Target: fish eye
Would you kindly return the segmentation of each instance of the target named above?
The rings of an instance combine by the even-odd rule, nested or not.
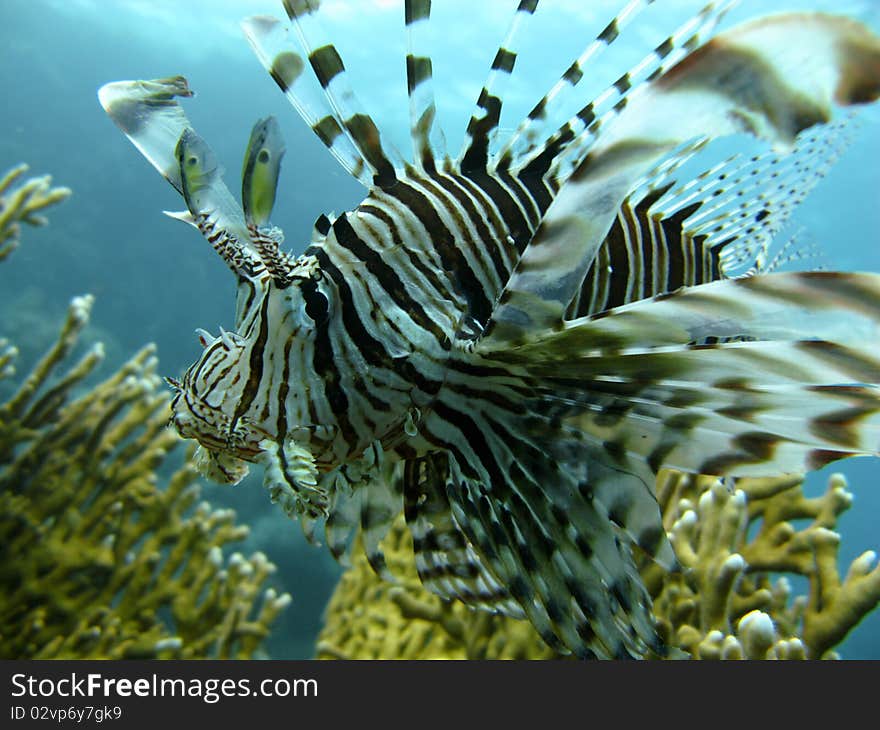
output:
[[[191,155],[193,156],[188,157],[187,161],[186,161],[188,165],[193,166],[194,166],[198,163],[198,159],[195,155]]]
[[[257,156],[257,160],[261,163],[268,163],[270,158],[269,152],[265,149],[261,149]]]

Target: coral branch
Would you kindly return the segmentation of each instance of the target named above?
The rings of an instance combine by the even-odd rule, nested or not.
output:
[[[880,601],[880,572],[874,552],[866,552],[854,561],[842,582],[836,568],[840,536],[833,530],[840,515],[853,501],[842,476],[834,474],[823,497],[807,498],[802,491],[802,477],[788,475],[765,479],[744,479],[729,485],[713,477],[699,477],[668,471],[658,475],[657,492],[665,526],[683,569],[671,575],[645,557],[639,566],[653,599],[658,629],[668,645],[696,659],[794,659],[834,657],[833,649]],[[318,642],[319,658],[460,658],[553,657],[527,623],[467,609],[462,603],[442,601],[419,586],[407,531],[400,520],[386,539],[383,551],[402,585],[391,587],[374,575],[357,546],[351,569],[344,575],[327,609],[326,623]],[[790,582],[784,575],[771,581],[770,574],[797,574],[809,579],[809,596],[793,596]],[[799,530],[792,521],[811,521]]]
[[[87,384],[104,358],[101,344],[94,345],[75,363],[70,360],[89,318],[94,299],[88,295],[73,299],[57,340],[0,406],[0,537],[6,559],[0,562],[0,658],[248,658],[258,653],[274,621],[291,599],[264,586],[275,568],[261,552],[247,558],[237,552],[225,561],[223,549],[248,535],[231,510],[216,510],[200,500],[195,469],[186,464],[174,472],[169,461],[181,439],[166,427],[170,402],[158,376],[154,345],[149,344],[100,384]],[[35,212],[68,196],[69,190],[49,188],[49,178],[31,180],[9,192],[27,168],[22,166],[5,175],[0,188],[0,260],[14,247],[19,223],[41,224]],[[13,378],[18,351],[6,340],[0,338],[0,380]]]
[[[17,185],[28,168],[26,164],[20,164],[7,172],[0,181],[0,261],[6,258],[19,244],[21,223],[33,226],[46,226],[47,219],[37,213],[70,197],[71,189],[64,187],[51,187],[51,176],[46,176],[31,178]]]

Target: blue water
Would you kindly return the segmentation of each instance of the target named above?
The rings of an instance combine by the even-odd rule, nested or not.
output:
[[[279,119],[288,148],[273,222],[284,229],[290,249],[300,252],[319,213],[349,209],[361,199],[362,190],[336,163],[298,117],[255,59],[236,24],[244,16],[261,13],[284,15],[276,0],[0,0],[0,43],[5,53],[0,75],[4,111],[0,118],[0,170],[25,160],[35,173],[53,173],[56,182],[74,188],[74,197],[50,213],[50,228],[25,232],[24,244],[3,267],[0,289],[2,311],[15,313],[2,330],[21,346],[24,363],[48,343],[72,296],[91,291],[97,298],[90,335],[108,343],[107,372],[147,341],[157,342],[164,374],[178,375],[200,351],[193,329],[232,325],[233,283],[224,265],[194,231],[161,215],[163,209],[180,210],[182,202],[106,117],[96,100],[96,88],[111,80],[185,75],[198,96],[185,104],[190,120],[227,166],[229,187],[235,190],[241,156],[254,120],[272,113]],[[306,545],[298,527],[270,505],[257,479],[234,488],[207,486],[204,495],[214,503],[232,505],[253,529],[244,551],[263,549],[279,567],[275,582],[294,596],[269,647],[273,657],[310,657],[323,607],[340,572],[325,550]],[[851,148],[796,215],[806,239],[821,246],[830,267],[880,271],[880,113],[875,107],[862,114]],[[403,150],[408,150],[401,2],[325,0],[329,27],[365,104]],[[468,116],[516,1],[479,2],[435,1],[435,71],[441,115],[451,150],[456,150]],[[536,16],[533,36],[524,44],[517,70],[522,82],[511,86],[502,126],[512,126],[612,15],[618,3],[548,0]],[[880,509],[880,459],[849,460],[810,479],[817,490],[832,470],[845,472],[857,499],[841,522],[843,563],[880,544],[873,520]],[[597,91],[603,72],[618,73],[656,44],[648,22],[619,44],[616,64],[597,64]],[[880,658],[880,612],[876,612],[846,640],[840,651],[848,658]],[[880,7],[872,1],[805,2],[773,3],[773,9],[816,8],[849,13],[880,29]],[[675,16],[664,28],[685,19],[700,4],[686,0],[672,0],[652,9],[654,20]],[[766,11],[766,3],[747,0],[729,21]]]

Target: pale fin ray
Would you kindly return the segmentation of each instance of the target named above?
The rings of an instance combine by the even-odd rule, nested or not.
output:
[[[428,45],[427,30],[430,25],[431,0],[405,0],[405,17],[407,41],[407,56],[406,63],[410,118],[410,134],[413,147],[413,161],[423,169],[431,169],[437,160],[443,160],[446,156],[446,143],[442,128],[438,122],[434,90],[432,59],[427,50]]]
[[[268,16],[254,16],[242,21],[242,27],[246,37],[259,60],[299,114],[321,140],[343,168],[366,187],[372,186],[372,172],[366,159],[345,131],[344,121],[331,107],[321,87],[313,77],[303,73],[306,61],[303,53],[297,53],[298,43],[290,29],[275,18]]]
[[[373,184],[383,187],[390,187],[396,180],[396,171],[404,168],[404,159],[389,139],[385,138],[371,117],[365,110],[350,84],[349,75],[338,51],[321,23],[318,3],[284,2],[285,8],[296,30],[299,40],[313,71],[325,93],[336,120],[342,122],[343,133],[349,138],[369,167],[372,172]]]
[[[791,214],[835,163],[845,147],[844,129],[848,120],[844,118],[828,125],[821,125],[800,136],[789,154],[771,151],[747,158],[739,154],[701,175],[691,184],[672,189],[652,207],[651,213],[667,217],[696,202],[700,204],[700,209],[683,222],[683,233],[691,238],[702,237],[704,246],[724,248],[720,253],[721,269],[728,275],[745,266],[757,266],[766,254],[773,239],[789,219]]]
[[[475,109],[466,128],[465,139],[458,161],[459,168],[465,173],[486,169],[493,154],[493,146],[497,137],[505,89],[514,69],[517,56],[517,41],[522,29],[535,13],[539,0],[521,0],[505,36],[494,57],[489,75],[480,92]]]
[[[787,14],[750,22],[719,35],[648,86],[642,86],[594,144],[588,156],[556,198],[513,273],[489,324],[490,337],[500,340],[518,339],[527,331],[558,324],[577,291],[624,199],[641,176],[684,142],[706,135],[721,136],[747,131],[788,147],[802,129],[830,120],[833,103],[844,106],[867,102],[880,94],[880,82],[870,72],[880,55],[880,45],[862,26],[834,16]],[[804,79],[812,79],[814,70],[816,83],[807,85]]]
[[[617,40],[624,29],[640,12],[652,4],[655,0],[630,0],[624,8],[619,12],[566,70],[557,82],[533,107],[527,116],[505,142],[496,157],[496,162],[509,167],[530,156],[540,141],[549,136],[546,127],[548,117],[553,119],[553,113],[580,82],[585,68],[598,57],[600,53]]]

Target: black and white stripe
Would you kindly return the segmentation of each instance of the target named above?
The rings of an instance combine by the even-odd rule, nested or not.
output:
[[[206,350],[177,386],[173,421],[182,435],[199,440],[215,473],[239,477],[244,462],[263,463],[269,494],[310,529],[322,515],[331,552],[341,556],[357,523],[373,569],[385,574],[380,539],[401,509],[414,535],[416,568],[429,589],[485,609],[526,616],[549,645],[587,658],[662,655],[646,592],[630,552],[635,545],[671,570],[676,566],[653,493],[654,475],[665,466],[733,477],[815,468],[847,455],[880,453],[880,363],[873,349],[880,332],[880,276],[868,274],[762,274],[767,242],[835,156],[825,139],[797,134],[827,119],[832,104],[849,106],[878,98],[880,40],[858,25],[828,16],[788,14],[739,26],[700,46],[731,3],[713,1],[586,106],[576,97],[589,65],[652,0],[633,0],[607,25],[495,153],[504,85],[516,65],[516,36],[538,4],[522,1],[491,67],[457,162],[442,153],[427,45],[430,1],[405,1],[412,162],[402,160],[354,94],[338,50],[320,28],[320,6],[314,0],[285,0],[297,38],[279,22],[260,17],[244,23],[248,37],[270,74],[344,168],[370,189],[360,206],[335,218],[319,217],[311,246],[295,261],[279,250],[279,236],[245,221],[218,177],[187,198],[192,218],[239,277],[236,331],[203,338]],[[190,94],[180,78],[105,86],[100,97],[111,115],[174,187],[185,189],[173,148],[194,136],[174,97]],[[776,152],[732,159],[679,183],[685,164],[715,137],[745,130],[795,148],[791,158]],[[561,127],[552,119],[563,101],[580,110]],[[751,276],[727,278],[741,264],[752,266]],[[810,82],[809,68],[822,69],[820,85]]]
[[[432,60],[428,47],[427,32],[430,26],[431,0],[405,0],[405,20],[407,39],[406,74],[410,109],[410,134],[413,146],[413,161],[427,171],[435,169],[437,160],[446,158],[446,145],[442,129],[436,119],[437,112],[434,93]]]
[[[538,0],[521,0],[518,6],[506,35],[498,49],[491,65],[490,73],[477,99],[477,108],[470,118],[466,130],[466,139],[458,163],[459,168],[465,173],[486,169],[489,163],[494,140],[497,137],[506,83],[513,72],[517,56],[517,41],[523,27],[534,14],[538,6]]]

